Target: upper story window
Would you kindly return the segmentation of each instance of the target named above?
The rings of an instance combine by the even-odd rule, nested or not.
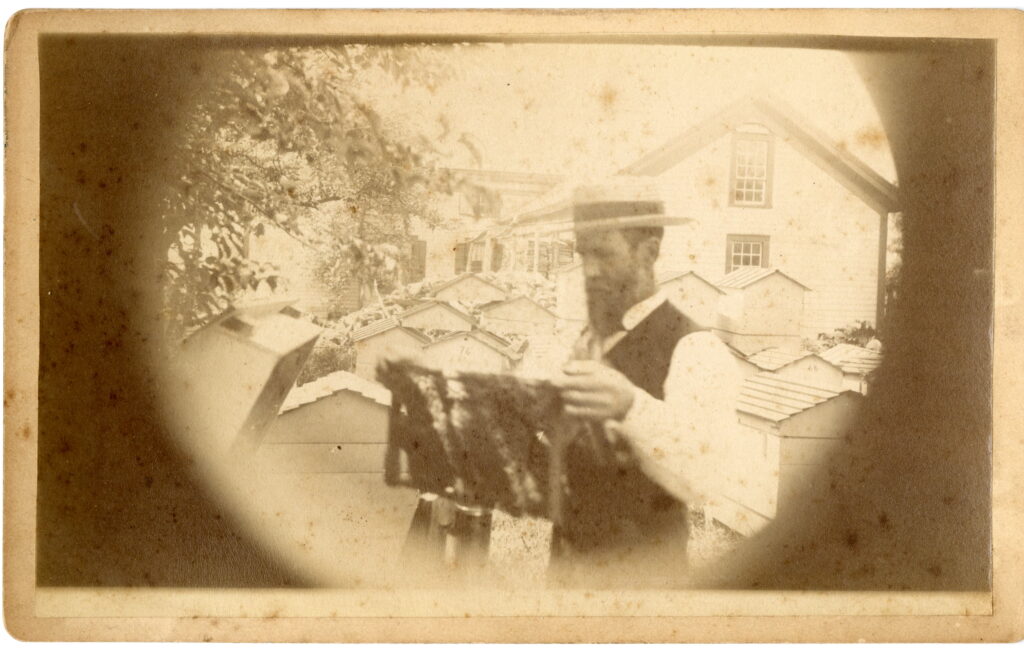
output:
[[[769,207],[771,203],[773,146],[771,135],[762,129],[755,131],[755,126],[746,126],[734,134],[730,189],[730,204],[735,206],[750,207]]]

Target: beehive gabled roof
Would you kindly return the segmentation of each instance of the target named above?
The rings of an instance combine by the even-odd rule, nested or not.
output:
[[[728,274],[714,283],[718,288],[742,289],[773,275],[780,275],[784,277],[808,291],[811,291],[809,287],[800,282],[776,268],[772,268],[749,266],[738,267]]]
[[[371,381],[346,371],[337,371],[300,386],[293,387],[281,407],[279,414],[283,414],[287,412],[342,391],[350,391],[382,405],[389,406],[391,402],[391,394],[389,390],[379,383]]]
[[[464,281],[470,278],[474,278],[483,283],[503,293],[507,293],[507,290],[500,286],[473,272],[464,272],[441,284],[431,291],[435,295],[441,291]]]
[[[513,297],[502,300],[496,300],[479,306],[482,315],[487,316],[487,313],[499,307],[524,300],[542,310],[553,317],[557,318],[553,312],[525,294]]]
[[[444,301],[435,299],[431,299],[410,308],[404,311],[398,316],[403,319],[435,306],[441,306],[446,310],[458,315],[471,323],[475,323],[474,319],[468,314]]]
[[[445,342],[464,337],[471,338],[503,356],[512,360],[517,360],[521,358],[522,354],[512,350],[511,345],[505,340],[488,331],[484,331],[480,329],[476,329],[468,331],[458,331],[449,333],[435,340],[423,348],[427,350]]]
[[[836,397],[845,392],[822,389],[783,379],[774,374],[766,372],[748,378],[744,381],[737,401],[737,411],[777,422],[785,420],[813,407]]]
[[[838,344],[820,354],[822,358],[840,368],[846,373],[861,375],[869,373],[879,366],[882,360],[881,353],[851,344]]]
[[[827,365],[839,369],[836,365],[817,354],[809,352],[793,352],[775,347],[771,347],[757,352],[749,356],[748,360],[763,370],[770,371],[775,371],[796,362],[809,358],[817,359],[823,361]]]
[[[353,341],[360,341],[367,338],[386,331],[392,328],[400,326],[400,323],[396,317],[388,317],[366,325],[354,331],[351,336]]]
[[[403,325],[403,320],[420,312],[435,306],[439,306],[450,312],[459,316],[472,325],[477,324],[472,316],[443,301],[431,299],[403,311],[395,316],[385,318],[357,329],[351,334],[354,342],[363,340],[391,329],[400,327],[425,341],[429,341],[428,337],[419,330]]]
[[[353,342],[361,341],[392,329],[398,328],[402,330],[425,343],[430,341],[428,337],[420,330],[410,327],[402,325],[401,321],[400,317],[389,317],[367,325],[358,329],[353,332],[351,337]]]
[[[719,294],[725,294],[716,285],[694,271],[689,270],[687,271],[670,271],[664,272],[657,277],[656,284],[661,286],[687,276],[691,276],[702,282]]]

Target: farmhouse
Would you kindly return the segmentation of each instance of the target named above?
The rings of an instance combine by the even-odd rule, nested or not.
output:
[[[723,467],[732,483],[708,509],[713,518],[747,536],[760,529],[784,507],[790,504],[806,503],[806,499],[801,493],[809,477],[848,433],[864,397],[854,392],[828,390],[785,380],[771,373],[761,373],[745,380],[737,405],[737,429],[730,438]]]
[[[502,244],[492,238],[493,232],[507,229],[505,218],[517,212],[526,204],[550,190],[563,178],[557,175],[482,169],[448,169],[452,175],[465,182],[457,193],[439,198],[435,209],[438,215],[445,219],[444,225],[433,227],[422,226],[417,231],[419,239],[415,257],[423,263],[416,266],[429,279],[441,279],[466,272],[494,271],[504,268],[515,254],[504,249]]]
[[[882,311],[888,223],[898,208],[896,187],[817,130],[812,124],[776,98],[742,98],[618,171],[620,175],[655,177],[666,194],[666,213],[698,219],[694,224],[667,227],[658,264],[660,272],[691,271],[712,282],[740,267],[774,268],[805,286],[804,310],[794,335],[810,338],[862,319],[876,325]],[[484,269],[532,270],[548,275],[571,262],[574,248],[570,198],[572,185],[563,182],[475,239],[485,242],[481,252],[514,253],[498,262],[483,261]]]

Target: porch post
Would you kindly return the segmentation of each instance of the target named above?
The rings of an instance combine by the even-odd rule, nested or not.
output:
[[[889,213],[883,210],[879,215],[878,267],[877,272],[876,311],[875,326],[877,332],[883,320],[885,309],[885,289],[887,254],[887,234]]]

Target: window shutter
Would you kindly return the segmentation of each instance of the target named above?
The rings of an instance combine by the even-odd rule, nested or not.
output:
[[[455,252],[455,261],[454,274],[460,274],[466,271],[468,254],[468,243],[461,243],[456,245]]]
[[[410,269],[410,282],[416,282],[421,281],[425,277],[426,259],[426,242],[423,240],[416,240],[412,242]]]

